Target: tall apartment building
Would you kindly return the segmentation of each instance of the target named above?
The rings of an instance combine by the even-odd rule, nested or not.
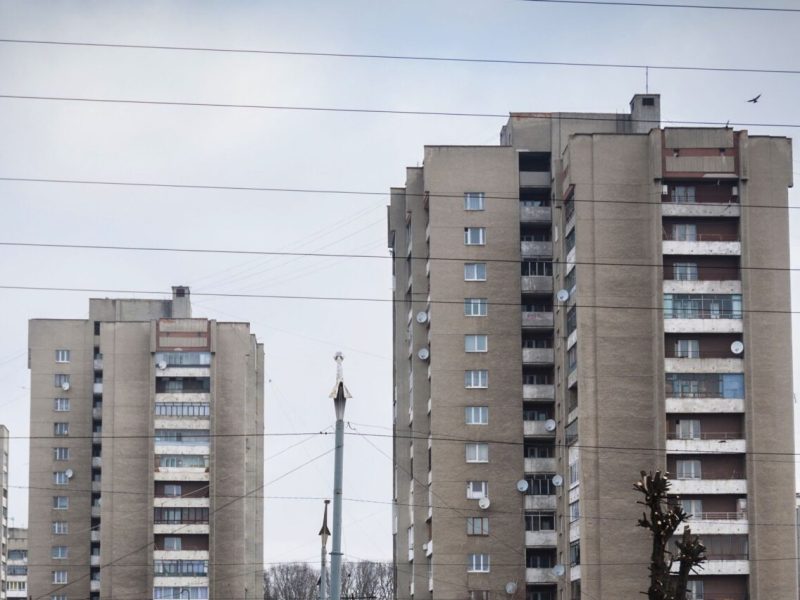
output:
[[[635,95],[630,114],[511,113],[498,146],[426,146],[423,167],[408,168],[405,187],[390,190],[389,245],[394,257],[395,517],[396,598],[569,600],[637,598],[648,586],[649,533],[635,525],[642,511],[632,485],[641,470],[667,469],[673,479],[672,493],[692,516],[691,524],[708,548],[708,564],[689,583],[694,599],[765,600],[797,597],[794,488],[793,454],[787,188],[792,185],[791,140],[722,128],[660,128],[660,96]]]
[[[8,527],[7,525],[8,511],[8,488],[9,466],[9,431],[5,426],[0,424],[0,490],[2,493],[2,511],[0,514],[0,600],[6,600],[7,575]]]
[[[29,523],[29,595],[56,600],[115,598],[195,600],[209,598],[261,598],[263,447],[263,347],[250,332],[249,324],[192,318],[189,288],[174,287],[172,300],[90,299],[88,319],[36,319],[30,321],[31,419]]]
[[[6,596],[9,600],[13,600],[17,599],[22,600],[27,598],[27,529],[23,528],[9,527],[8,544],[8,560],[7,567]]]

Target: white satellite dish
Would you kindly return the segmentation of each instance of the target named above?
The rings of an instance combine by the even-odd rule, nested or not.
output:
[[[478,506],[483,510],[485,510],[489,508],[491,504],[491,503],[488,497],[484,496],[485,497],[480,498],[478,502]]]
[[[568,290],[564,289],[562,289],[557,292],[556,297],[557,298],[559,302],[566,302],[569,298],[570,295]]]
[[[742,353],[744,349],[744,346],[742,342],[737,340],[732,343],[730,347],[731,350],[734,354],[738,355]]]
[[[62,390],[67,391],[70,389],[70,384],[68,381],[64,381],[61,385]]]
[[[426,323],[429,319],[428,313],[424,311],[419,311],[416,316],[416,319],[418,323],[422,324]]]
[[[556,430],[557,424],[555,420],[551,419],[547,419],[544,424],[544,427],[546,431],[551,432]]]
[[[74,475],[74,471],[71,469],[66,469],[65,472],[66,477],[69,479],[71,479]]]
[[[520,493],[524,493],[528,490],[529,486],[529,485],[528,481],[524,479],[521,479],[516,482],[516,488]]]
[[[516,592],[517,588],[517,583],[513,581],[508,581],[505,586],[505,590],[507,594],[512,595]]]
[[[561,487],[563,484],[563,478],[561,475],[557,474],[553,476],[552,480],[552,484],[556,487]]]
[[[430,351],[426,348],[421,348],[418,352],[417,354],[420,360],[428,360],[430,356]]]
[[[165,370],[167,367],[167,363],[164,361],[159,361],[157,364],[158,369],[161,370]]]
[[[556,564],[552,569],[553,576],[554,575],[558,577],[559,577],[563,576],[565,572],[565,569],[564,565],[560,564]]]

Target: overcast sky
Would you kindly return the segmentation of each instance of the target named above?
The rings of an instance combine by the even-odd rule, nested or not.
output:
[[[370,254],[379,259],[300,258],[0,247],[0,284],[167,292],[175,283],[192,286],[195,316],[250,322],[267,353],[267,434],[317,432],[332,427],[334,415],[328,395],[335,379],[334,350],[343,350],[346,382],[353,395],[346,411],[353,435],[346,440],[344,550],[348,558],[391,559],[391,337],[391,271],[386,248],[386,196],[122,187],[0,181],[0,241]],[[0,38],[273,50],[755,68],[797,69],[799,14],[547,4],[496,0],[375,2],[11,2],[0,0]],[[0,99],[0,177],[69,179],[382,192],[404,183],[404,168],[422,160],[423,144],[497,144],[502,118],[391,115]],[[300,106],[496,113],[515,111],[627,111],[631,95],[646,91],[644,70],[400,61],[178,51],[51,46],[0,42],[0,94]],[[334,446],[332,436],[267,437],[265,481],[279,480],[265,488],[265,561],[318,560],[322,498],[332,495],[332,454],[308,462]],[[800,75],[789,75],[649,70],[649,91],[661,93],[664,120],[799,124]],[[89,297],[108,294],[0,290],[0,419],[12,432],[9,514],[17,527],[27,524],[28,419],[27,320],[31,318],[87,318]],[[370,298],[377,301],[227,298],[199,294],[217,293]],[[795,128],[749,126],[750,133],[793,136]],[[797,209],[791,219],[794,267],[800,250]],[[727,0],[728,5],[762,5],[758,0]],[[757,105],[744,102],[761,92]],[[789,199],[800,207],[795,189]]]

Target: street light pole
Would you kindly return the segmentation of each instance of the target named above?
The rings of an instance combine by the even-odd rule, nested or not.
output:
[[[335,460],[333,506],[333,525],[331,561],[331,600],[341,600],[341,563],[342,495],[343,464],[344,418],[346,399],[351,397],[343,381],[342,363],[345,356],[340,352],[336,352],[334,359],[337,364],[337,377],[335,386],[330,396],[334,401],[334,405],[336,417],[335,436]]]
[[[319,596],[319,600],[327,600],[327,592],[326,588],[327,584],[327,540],[330,535],[330,532],[327,525],[328,507],[330,500],[324,500],[325,505],[323,521],[321,529],[319,533],[321,537],[321,564],[320,573]]]

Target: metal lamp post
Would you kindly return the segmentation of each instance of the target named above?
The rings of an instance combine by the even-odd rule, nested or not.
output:
[[[340,351],[333,355],[337,365],[337,377],[335,386],[329,397],[333,398],[336,417],[335,436],[335,459],[333,509],[333,526],[331,560],[331,600],[341,600],[341,563],[342,495],[343,464],[344,418],[346,399],[352,397],[343,383],[342,364],[344,357]]]

